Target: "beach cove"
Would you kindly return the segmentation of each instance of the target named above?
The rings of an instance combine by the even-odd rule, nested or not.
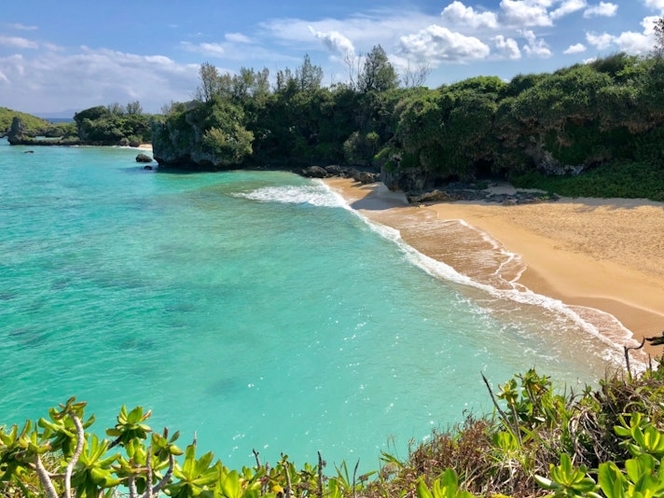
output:
[[[557,202],[508,206],[468,201],[410,206],[402,193],[389,192],[382,184],[362,185],[346,179],[332,179],[325,182],[367,218],[398,230],[404,241],[423,254],[449,265],[461,274],[483,284],[515,291],[529,291],[561,301],[585,320],[595,325],[601,334],[620,346],[635,346],[645,337],[658,336],[664,327],[664,242],[661,236],[664,225],[664,206],[660,203],[636,199],[578,199],[564,198]],[[644,350],[654,358],[662,354],[659,350],[646,345]],[[511,186],[500,186],[498,190],[510,192]]]
[[[196,433],[203,449],[213,451],[228,466],[251,465],[255,448],[263,460],[273,462],[285,451],[296,462],[313,461],[320,450],[329,463],[362,461],[362,469],[377,469],[381,450],[405,457],[410,442],[426,441],[432,431],[493,410],[481,372],[494,387],[532,368],[553,379],[557,387],[581,388],[621,366],[622,349],[582,332],[584,325],[558,301],[518,290],[502,276],[482,286],[424,255],[405,242],[420,238],[400,228],[401,234],[370,217],[392,213],[381,208],[399,201],[401,196],[364,186],[348,201],[323,183],[282,171],[236,171],[190,174],[144,170],[135,160],[137,149],[108,147],[48,147],[28,154],[0,139],[0,256],[0,351],[4,357],[0,374],[0,424],[11,424],[39,418],[72,395],[86,402],[102,428],[112,426],[121,405],[153,409],[152,428],[180,430],[185,444]],[[499,274],[520,273],[521,261],[476,230],[479,247],[460,251],[450,244],[450,254],[475,256],[489,266],[504,257]],[[404,224],[424,231],[437,229],[438,219],[429,208],[411,208],[432,223]]]

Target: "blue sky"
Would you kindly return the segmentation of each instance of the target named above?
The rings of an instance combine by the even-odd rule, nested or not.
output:
[[[74,111],[101,104],[139,100],[147,112],[158,112],[167,102],[189,100],[198,83],[198,67],[205,61],[215,65],[221,71],[235,72],[241,67],[268,68],[274,76],[278,69],[297,68],[306,53],[325,70],[324,85],[348,81],[348,61],[359,61],[376,43],[382,46],[399,72],[426,65],[430,70],[426,85],[433,87],[479,75],[495,75],[508,80],[516,74],[547,71],[620,51],[645,55],[653,46],[652,22],[664,13],[664,0],[415,0],[405,1],[338,0],[334,2],[255,0],[113,0],[68,0],[61,2],[35,0],[3,4],[0,15],[0,106],[33,113],[72,115]]]

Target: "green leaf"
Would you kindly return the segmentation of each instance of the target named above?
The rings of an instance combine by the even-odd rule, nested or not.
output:
[[[416,487],[417,497],[418,498],[434,498],[433,495],[425,483],[421,478],[417,483]]]
[[[458,477],[456,473],[452,468],[447,468],[443,474],[440,481],[442,486],[452,488],[456,490],[458,486]]]
[[[227,498],[241,498],[242,492],[239,475],[236,471],[232,471],[220,479],[220,484],[223,495]]]

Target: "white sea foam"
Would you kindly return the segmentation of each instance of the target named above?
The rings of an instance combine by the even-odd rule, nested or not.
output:
[[[345,207],[346,204],[340,196],[324,186],[323,182],[317,182],[312,185],[292,186],[264,187],[248,192],[234,194],[235,197],[244,198],[261,202],[274,202],[288,204],[307,204],[318,207]]]
[[[496,300],[508,300],[521,305],[538,307],[552,313],[563,321],[569,322],[607,346],[603,359],[615,364],[623,364],[623,344],[627,344],[632,338],[632,333],[614,316],[600,310],[578,306],[570,306],[557,299],[535,293],[517,282],[527,267],[519,255],[508,251],[487,233],[471,226],[463,220],[443,220],[457,222],[466,228],[477,232],[490,246],[492,251],[500,255],[501,262],[495,271],[494,276],[502,277],[503,270],[509,265],[516,266],[515,276],[502,282],[506,284],[506,288],[502,289],[477,281],[459,272],[446,263],[436,260],[418,251],[403,240],[399,231],[371,220],[351,208],[340,195],[336,194],[345,207],[362,219],[370,228],[386,239],[396,243],[410,262],[424,270],[435,278],[481,290]],[[637,369],[644,369],[646,365],[635,360],[633,366]],[[604,332],[600,331],[596,324],[602,322]],[[483,312],[490,311],[484,307]]]
[[[604,343],[608,348],[605,353],[605,359],[617,364],[622,363],[623,359],[622,346],[614,341],[625,342],[632,338],[632,333],[618,320],[614,316],[602,311],[590,308],[569,306],[557,299],[538,294],[517,283],[512,289],[498,289],[492,286],[478,282],[459,273],[447,264],[433,259],[419,252],[401,240],[399,245],[412,263],[420,267],[434,277],[473,287],[481,290],[498,299],[507,299],[520,304],[539,307],[565,318],[587,333]],[[595,324],[599,318],[604,322],[608,330],[612,331],[611,336],[601,332]],[[585,319],[582,315],[591,315],[592,321]],[[582,309],[586,312],[581,314]]]

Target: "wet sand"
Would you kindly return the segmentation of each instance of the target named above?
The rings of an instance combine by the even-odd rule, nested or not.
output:
[[[644,337],[658,336],[664,329],[664,204],[641,200],[609,199],[564,199],[553,203],[507,206],[477,202],[440,203],[417,207],[408,205],[403,194],[389,192],[382,184],[362,185],[347,179],[332,179],[325,182],[345,198],[351,206],[372,220],[399,230],[404,241],[423,254],[452,266],[457,272],[497,288],[527,290],[562,301],[621,345],[633,346]],[[620,324],[621,336],[611,335],[610,328],[595,309],[610,314],[633,334],[633,340]],[[662,356],[662,348],[646,346],[645,350],[654,357]]]

